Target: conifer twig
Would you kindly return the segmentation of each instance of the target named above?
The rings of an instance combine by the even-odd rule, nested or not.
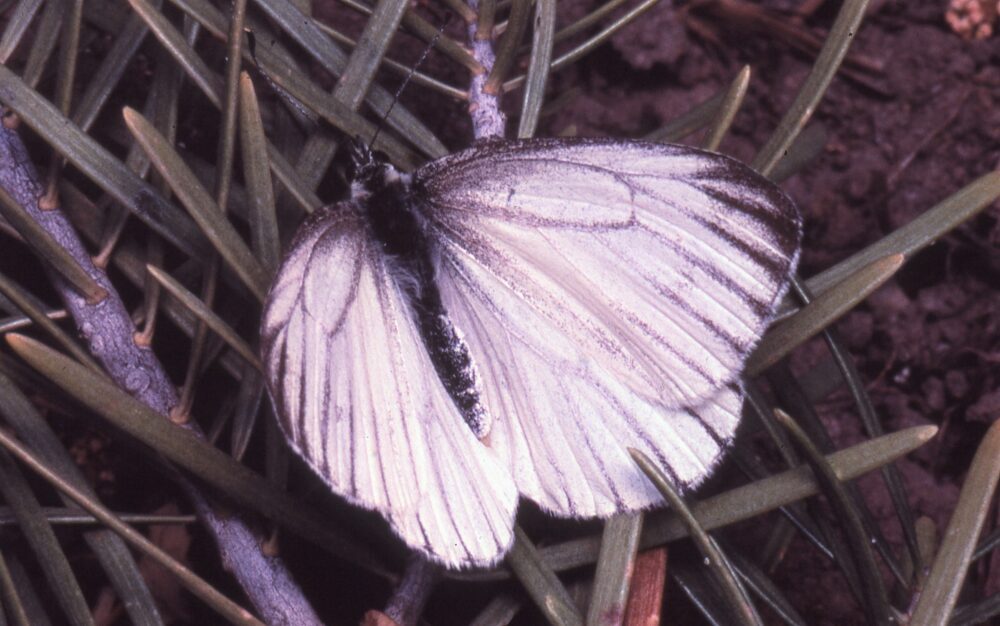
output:
[[[506,118],[500,108],[500,98],[502,92],[492,94],[485,92],[483,88],[494,64],[495,57],[492,38],[488,36],[483,38],[477,37],[478,21],[473,21],[468,26],[469,39],[473,57],[485,68],[482,74],[473,75],[468,95],[470,116],[472,120],[474,135],[476,139],[505,137]],[[472,10],[478,12],[478,0],[468,0],[468,4]]]
[[[15,116],[7,115],[0,130],[0,184],[77,262],[108,294],[99,301],[91,303],[58,274],[49,271],[51,280],[91,352],[117,384],[168,419],[169,412],[177,403],[176,391],[157,357],[148,346],[140,345],[134,340],[136,329],[117,291],[101,268],[95,266],[74,228],[60,209],[57,197],[46,195],[35,168],[16,130],[18,124]],[[264,553],[265,538],[237,513],[226,511],[207,498],[193,482],[178,473],[176,479],[201,520],[216,541],[225,568],[232,573],[265,622],[269,624],[321,624],[311,606],[279,557]],[[195,422],[189,421],[183,427],[204,436]]]

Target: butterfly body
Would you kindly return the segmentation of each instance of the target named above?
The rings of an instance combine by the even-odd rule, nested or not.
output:
[[[427,220],[420,212],[420,204],[413,199],[409,176],[402,174],[370,150],[366,144],[356,140],[350,143],[350,159],[353,171],[352,200],[346,207],[360,211],[373,240],[380,245],[393,279],[405,295],[418,327],[429,357],[444,387],[457,406],[466,423],[477,437],[486,437],[489,421],[480,402],[475,367],[461,336],[448,317],[435,281],[436,265],[432,243],[426,232]]]
[[[397,172],[358,144],[354,150],[355,177],[351,199],[321,210],[301,228],[270,293],[261,330],[270,393],[289,443],[334,490],[356,504],[381,511],[408,545],[449,566],[484,565],[499,559],[509,546],[519,493],[559,516],[591,517],[650,507],[661,499],[631,461],[626,449],[636,447],[658,461],[681,489],[701,482],[719,458],[737,426],[742,399],[737,381],[742,364],[768,323],[797,259],[801,227],[796,209],[779,189],[734,160],[690,148],[611,140],[489,141],[423,166],[410,176]]]

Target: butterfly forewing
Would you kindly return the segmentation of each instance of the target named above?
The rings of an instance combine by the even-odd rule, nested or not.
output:
[[[476,293],[491,294],[502,284],[506,293],[494,297],[510,333],[531,337],[527,312],[543,316],[561,337],[552,342],[556,360],[601,368],[649,401],[668,409],[695,407],[738,376],[743,363],[770,320],[774,304],[783,294],[798,252],[801,225],[795,207],[779,189],[734,159],[685,147],[607,140],[567,140],[563,139],[489,143],[434,162],[414,174],[414,189],[430,220],[432,232]],[[573,346],[571,355],[560,350],[563,343]]]
[[[407,305],[361,215],[362,207],[351,201],[321,210],[299,233],[272,289],[264,315],[262,335],[267,378],[282,426],[293,448],[337,492],[352,502],[383,513],[406,543],[453,567],[489,563],[500,557],[510,545],[517,493],[508,471],[500,465],[493,451],[478,442],[435,375]]]

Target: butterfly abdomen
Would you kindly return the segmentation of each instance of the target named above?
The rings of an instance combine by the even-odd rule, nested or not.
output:
[[[390,183],[374,190],[365,200],[366,216],[375,239],[380,244],[393,279],[407,298],[429,356],[443,385],[467,424],[478,438],[486,437],[489,429],[489,420],[481,402],[475,366],[466,344],[445,310],[435,279],[436,272],[432,247],[424,227],[425,221],[411,201],[403,185]]]

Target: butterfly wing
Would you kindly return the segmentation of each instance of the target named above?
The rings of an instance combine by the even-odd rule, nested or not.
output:
[[[567,340],[568,349],[559,358],[600,364],[641,396],[668,409],[694,407],[737,378],[743,364],[771,319],[772,311],[784,293],[798,254],[802,226],[796,208],[779,189],[733,158],[680,146],[608,140],[543,139],[490,143],[438,160],[415,172],[413,189],[425,206],[434,237],[443,244],[448,263],[473,284],[480,299],[496,292],[492,302],[519,332],[529,333],[525,309],[543,318]]]
[[[463,273],[468,268],[446,254],[438,281],[448,312],[456,327],[461,330],[479,373],[481,401],[493,421],[487,442],[506,461],[521,494],[557,515],[576,517],[606,517],[619,512],[643,509],[663,502],[660,495],[631,459],[627,448],[636,448],[657,461],[679,488],[690,488],[700,483],[717,463],[739,422],[742,399],[738,386],[728,384],[694,409],[665,409],[635,393],[612,373],[574,355],[573,339],[529,306],[514,314],[499,301],[516,296],[500,283]],[[485,282],[489,291],[480,291]]]
[[[482,380],[484,404],[494,420],[489,442],[509,464],[521,493],[562,515],[593,516],[640,508],[660,501],[632,462],[626,448],[634,447],[659,460],[680,487],[696,485],[709,473],[738,424],[742,401],[736,378],[785,290],[798,253],[800,222],[794,207],[780,191],[738,163],[721,156],[680,147],[595,140],[534,140],[482,146],[435,162],[415,173],[414,184],[440,255],[438,282],[448,313],[464,335]]]
[[[263,357],[269,386],[283,430],[293,448],[334,490],[352,503],[381,512],[407,544],[452,567],[487,564],[496,561],[510,547],[517,494],[509,472],[492,451],[474,437],[435,374],[407,305],[376,243],[371,240],[356,203],[346,202],[320,211],[300,230],[269,294],[262,326]]]

